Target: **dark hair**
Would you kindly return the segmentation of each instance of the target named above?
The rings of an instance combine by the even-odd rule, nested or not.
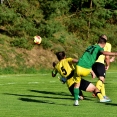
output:
[[[98,42],[98,43],[102,43],[100,44],[105,43],[106,43],[107,40],[101,36],[100,35]]]
[[[58,60],[60,60],[64,59],[65,55],[65,52],[63,51],[59,52],[57,52],[56,55]]]

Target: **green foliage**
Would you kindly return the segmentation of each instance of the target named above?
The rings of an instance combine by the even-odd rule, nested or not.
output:
[[[15,74],[16,73],[15,69],[11,66],[8,66],[4,68],[0,68],[0,74]]]
[[[101,0],[47,0],[23,0],[25,1],[17,0],[9,0],[10,6],[7,2],[7,1],[0,5],[0,44],[3,46],[7,47],[3,50],[9,50],[9,47],[18,48],[22,48],[30,50],[35,45],[32,41],[33,37],[36,35],[40,35],[42,38],[42,44],[38,46],[40,46],[46,49],[52,50],[54,52],[57,50],[65,50],[68,55],[75,56],[79,57],[82,53],[87,45],[96,43],[99,36],[103,34],[106,34],[114,49],[117,49],[116,44],[117,46],[117,38],[116,40],[117,34],[117,9],[116,11],[117,6],[117,2],[114,0],[107,0],[109,1]],[[1,55],[5,60],[6,62],[9,59],[6,52],[2,51],[1,50]],[[21,70],[23,70],[23,67],[20,62],[17,64],[21,65]]]
[[[16,15],[13,9],[9,10],[9,8],[8,8],[3,5],[4,6],[0,6],[0,12],[1,10],[0,14],[0,18],[1,16],[0,21],[0,25],[4,26],[9,25],[13,25],[14,23],[17,19],[17,13]]]
[[[32,45],[31,44],[27,44],[28,42],[28,40],[24,38],[17,38],[16,40],[16,38],[10,42],[11,46],[16,47],[28,49],[31,49],[32,47]]]
[[[39,34],[42,36],[49,38],[53,36],[54,34],[55,33],[60,31],[64,28],[63,27],[60,23],[60,22],[55,20],[55,19],[51,20],[48,20],[44,22],[41,22],[40,26],[39,27]]]
[[[47,38],[43,38],[42,44],[44,49],[48,49],[52,47],[52,45],[51,41]]]
[[[43,13],[45,17],[43,18],[48,19],[49,19],[63,15],[67,14],[69,11],[70,7],[69,6],[71,2],[71,0],[58,0],[60,1],[56,0],[52,0],[54,1],[48,0],[39,0],[41,7],[41,8],[43,11]]]
[[[116,10],[117,8],[117,1],[113,0],[109,0],[107,1],[106,2],[106,6],[105,7],[109,9]]]
[[[0,38],[0,44],[4,45],[5,41],[4,42],[4,38]]]

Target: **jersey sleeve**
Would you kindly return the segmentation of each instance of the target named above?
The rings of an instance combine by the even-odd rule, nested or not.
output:
[[[72,63],[73,59],[74,58],[67,58],[67,60],[66,58],[67,62]]]
[[[106,43],[105,48],[104,46],[104,51],[112,52],[111,51],[111,44],[110,43]]]

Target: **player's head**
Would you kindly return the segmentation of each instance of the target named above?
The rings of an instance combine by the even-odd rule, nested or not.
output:
[[[107,40],[107,36],[103,34],[104,35],[99,36]]]
[[[56,53],[57,58],[59,61],[65,58],[65,52],[63,51],[59,52]]]
[[[99,43],[101,44],[106,43],[106,39],[101,36],[100,35],[98,42]]]
[[[101,36],[100,35],[98,42],[99,45],[103,48],[105,45],[107,40]]]

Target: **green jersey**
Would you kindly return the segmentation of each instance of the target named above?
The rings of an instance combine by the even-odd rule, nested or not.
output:
[[[86,49],[86,50],[82,56],[79,60],[77,64],[79,66],[90,69],[91,67],[92,69],[92,66],[99,56],[100,54],[101,56],[101,51],[104,51],[103,47],[102,49],[98,44],[90,46]]]

